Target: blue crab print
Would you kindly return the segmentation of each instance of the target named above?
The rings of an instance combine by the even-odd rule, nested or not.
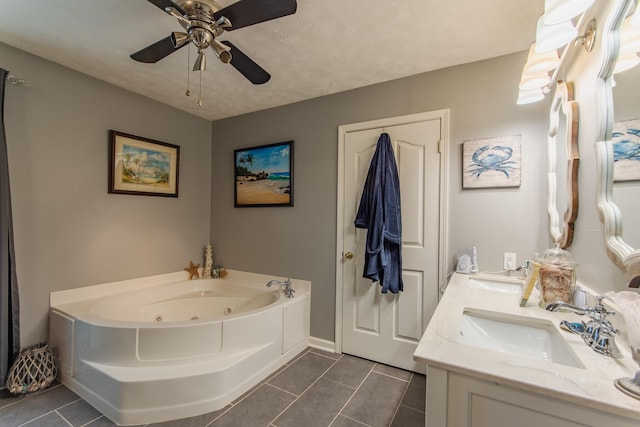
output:
[[[479,178],[482,173],[490,171],[495,171],[502,172],[508,178],[510,173],[514,170],[514,166],[517,162],[509,160],[512,156],[513,151],[511,147],[503,146],[493,146],[485,145],[476,150],[472,156],[473,164],[466,170],[473,176]]]
[[[612,139],[618,139],[613,145],[614,162],[622,160],[627,160],[640,161],[640,143],[631,139],[636,139],[640,138],[640,130],[631,128],[626,130],[623,132],[612,132]],[[629,139],[624,139],[625,134],[633,135],[633,138]]]

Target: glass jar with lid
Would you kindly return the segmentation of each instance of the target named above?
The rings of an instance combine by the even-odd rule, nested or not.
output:
[[[556,243],[554,247],[545,251],[543,257],[536,261],[540,264],[538,281],[540,293],[540,307],[546,307],[549,303],[558,301],[571,303],[576,280],[576,276],[575,269],[577,265],[572,256],[568,251],[564,250]]]

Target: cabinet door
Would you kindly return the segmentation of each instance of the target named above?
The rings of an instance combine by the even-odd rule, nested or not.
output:
[[[558,427],[598,426],[636,427],[640,424],[636,421],[534,393],[525,392],[517,389],[491,382],[476,379],[471,377],[449,372],[448,385],[447,425],[451,427],[455,426],[484,427],[509,426],[528,427]]]

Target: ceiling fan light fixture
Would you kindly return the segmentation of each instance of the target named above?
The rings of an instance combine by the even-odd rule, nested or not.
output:
[[[211,48],[214,52],[221,62],[225,63],[225,64],[230,62],[232,58],[230,51],[231,49],[227,46],[214,39],[211,43]]]
[[[194,29],[189,29],[189,33],[196,46],[200,49],[206,49],[214,39],[213,35],[208,31],[202,28],[192,28]]]
[[[193,44],[198,50],[198,55],[192,70],[203,72],[206,68],[205,52],[210,46],[222,63],[229,63],[253,84],[265,84],[272,76],[239,49],[226,40],[221,42],[216,39],[226,31],[231,31],[294,14],[297,9],[297,0],[236,0],[223,7],[214,0],[147,0],[152,4],[178,20],[186,33],[176,32],[130,55],[133,60],[144,63],[155,63],[185,46]],[[188,56],[187,70],[189,74],[191,64]],[[187,96],[189,93],[189,83],[187,79]]]
[[[172,44],[173,44],[174,48],[178,48],[189,42],[189,38],[188,34],[181,32],[172,32],[170,36]]]
[[[229,28],[233,25],[232,24],[229,19],[223,16],[222,16],[217,20],[215,22],[216,26],[217,26],[224,29],[225,28]]]
[[[205,71],[206,69],[206,58],[205,54],[201,51],[199,51],[196,60],[194,64],[193,71]]]
[[[165,12],[172,16],[176,18],[181,22],[189,24],[188,23],[190,22],[183,16],[184,12],[185,11],[179,10],[178,10],[177,6],[172,6],[164,8]]]

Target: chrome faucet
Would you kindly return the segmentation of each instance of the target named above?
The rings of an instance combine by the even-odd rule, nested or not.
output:
[[[560,309],[564,309],[572,311],[578,314],[588,314],[590,319],[588,322],[569,322],[564,320],[559,324],[562,328],[574,333],[581,335],[586,344],[598,353],[614,358],[621,358],[623,357],[614,340],[619,331],[610,322],[606,317],[616,313],[606,309],[602,303],[604,296],[597,296],[598,304],[594,307],[580,307],[563,302],[553,302],[547,305],[546,309],[554,312]]]
[[[296,291],[291,287],[291,281],[292,280],[288,279],[284,281],[273,280],[269,281],[266,286],[270,287],[275,284],[277,285],[281,285],[285,286],[283,291],[285,296],[289,298],[293,298],[294,297],[293,293]]]
[[[575,305],[560,301],[558,301],[549,303],[546,307],[545,306],[546,310],[554,312],[560,310],[569,310],[575,312],[576,314],[583,315],[587,313],[590,309],[588,306],[582,307],[575,306]]]

